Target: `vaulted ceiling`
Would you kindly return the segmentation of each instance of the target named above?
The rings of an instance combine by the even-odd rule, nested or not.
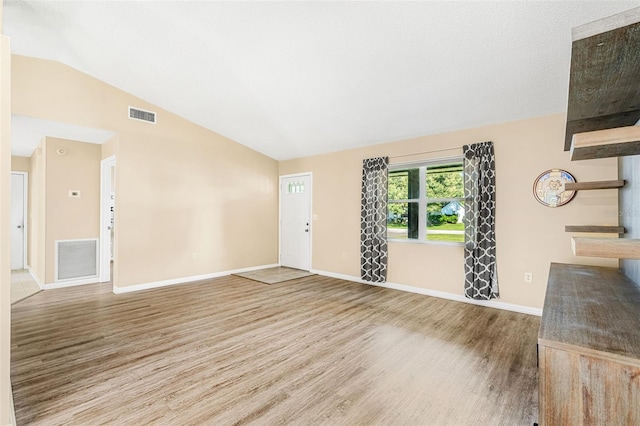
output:
[[[200,2],[190,1],[74,2],[4,1],[4,33],[10,36],[13,53],[59,61],[135,95],[278,160],[293,158],[401,139],[562,112],[566,111],[571,48],[571,28],[639,6],[640,1],[384,2]]]

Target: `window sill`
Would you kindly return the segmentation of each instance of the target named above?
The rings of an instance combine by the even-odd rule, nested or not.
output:
[[[464,247],[464,242],[460,242],[438,241],[424,241],[413,239],[401,239],[387,238],[387,242],[392,243],[407,244],[430,245],[451,246],[455,246]]]

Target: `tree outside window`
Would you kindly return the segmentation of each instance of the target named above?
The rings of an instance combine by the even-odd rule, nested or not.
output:
[[[436,242],[451,242],[460,243],[464,242],[464,227],[462,220],[464,215],[463,178],[462,159],[443,162],[435,162],[404,166],[400,165],[390,168],[388,186],[388,239]]]

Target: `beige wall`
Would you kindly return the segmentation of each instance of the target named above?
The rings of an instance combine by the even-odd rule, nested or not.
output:
[[[115,286],[120,287],[208,274],[242,268],[277,263],[278,163],[274,160],[66,66],[55,62],[18,56],[13,56],[13,113],[74,124],[111,130],[118,133],[116,172],[116,235],[114,277]],[[158,125],[127,119],[127,109],[129,105],[158,112]]]
[[[11,156],[11,170],[13,171],[30,172],[31,167],[30,163],[30,159],[31,158],[27,157]]]
[[[31,172],[29,181],[28,198],[28,241],[27,245],[28,255],[28,262],[31,272],[34,276],[41,284],[45,284],[45,262],[46,236],[45,232],[46,190],[45,182],[46,174],[46,138],[43,138],[35,150],[30,158],[30,166]]]
[[[111,156],[117,155],[118,140],[118,136],[116,135],[108,141],[102,144],[101,147],[101,159],[105,159]]]
[[[570,235],[564,232],[564,225],[600,224],[616,224],[617,194],[616,190],[586,191],[579,192],[571,203],[559,208],[548,208],[538,203],[532,196],[532,182],[542,172],[551,168],[564,168],[573,174],[578,181],[617,179],[617,160],[611,159],[571,162],[563,147],[565,115],[550,116],[443,134],[422,137],[358,149],[280,162],[280,175],[313,171],[313,213],[318,217],[313,223],[313,251],[312,268],[319,270],[359,277],[359,234],[361,167],[363,158],[389,155],[392,163],[460,155],[462,145],[490,140],[495,143],[497,184],[496,194],[497,204],[496,221],[498,273],[502,302],[537,308],[542,307],[550,261],[617,266],[617,261],[573,257],[570,246]],[[461,295],[463,283],[463,247],[432,244],[418,244],[389,242],[388,282]],[[523,283],[523,272],[533,272],[533,284]],[[405,154],[443,149],[447,151],[411,156]]]
[[[45,186],[46,190],[45,223],[45,277],[46,283],[53,283],[55,279],[55,241],[60,240],[95,238],[99,238],[100,208],[100,175],[101,145],[46,137],[46,169]],[[79,190],[81,197],[75,198],[69,197],[69,190]],[[57,150],[62,148],[66,150],[67,154],[63,156],[57,154]]]
[[[10,44],[8,36],[0,35],[0,205],[4,207],[0,208],[0,425],[7,425],[12,423],[13,411],[10,378],[10,337],[11,333],[10,322],[10,222],[10,208],[6,208],[10,203],[11,140],[11,67]],[[0,4],[0,19],[2,14],[2,4]]]

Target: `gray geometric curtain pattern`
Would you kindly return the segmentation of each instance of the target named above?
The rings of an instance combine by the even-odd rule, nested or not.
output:
[[[489,300],[499,297],[497,276],[495,227],[495,159],[493,142],[484,142],[475,144],[463,146],[465,213],[463,219],[465,230],[465,245],[464,250],[465,272],[465,280],[464,291],[467,298],[479,300]]]
[[[388,156],[363,160],[361,207],[361,242],[360,246],[361,258],[361,277],[364,281],[385,283],[387,272],[387,201],[388,179]]]

